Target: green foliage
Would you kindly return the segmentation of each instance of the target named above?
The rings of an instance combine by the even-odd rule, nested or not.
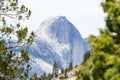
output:
[[[26,36],[28,31],[28,28],[23,28],[25,29],[21,29],[17,31],[18,41],[19,42],[25,39]]]
[[[13,29],[9,27],[2,27],[4,28],[0,29],[1,32],[5,34],[11,34],[13,31]]]
[[[63,74],[64,73],[64,69],[62,68],[61,70],[61,74]]]
[[[68,78],[67,74],[68,70],[66,67],[64,74],[64,79]]]
[[[23,28],[23,26],[21,29],[20,20],[22,20],[29,19],[31,12],[26,6],[22,5],[23,6],[18,6],[18,0],[0,0],[0,32],[0,80],[26,80],[28,77],[28,72],[29,72],[31,68],[29,63],[28,63],[30,58],[29,57],[28,53],[25,49],[25,48],[30,46],[31,45],[34,38],[34,33],[32,32],[28,37],[28,29],[27,27]],[[18,52],[15,52],[12,50],[16,48],[19,48],[21,50],[18,54]],[[15,37],[18,41],[14,41]]]
[[[64,77],[62,76],[58,79],[63,80],[64,80]]]
[[[47,76],[48,76],[48,80],[51,80],[52,78],[52,74],[49,73]]]
[[[92,48],[91,55],[91,57],[85,61],[85,63],[81,65],[77,68],[78,71],[76,72],[77,78],[78,76],[77,80],[119,80],[120,78],[120,19],[120,0],[106,0],[101,4],[103,8],[105,13],[107,13],[107,16],[105,20],[106,22],[106,28],[104,29],[100,29],[100,35],[97,37],[93,35],[90,36],[89,41]]]
[[[61,75],[62,74],[66,72],[71,71],[73,68],[72,62],[70,62],[68,66],[68,68],[67,66],[64,70],[62,67],[61,71]]]
[[[28,72],[31,68],[29,64],[28,65],[28,60],[26,58],[19,56],[20,57],[15,57],[16,54],[14,52],[10,51],[11,52],[7,51],[6,53],[0,55],[2,59],[1,60],[0,65],[1,63],[0,70],[0,78],[2,78],[4,80],[8,80],[23,79],[27,79],[28,75]],[[23,52],[22,53],[23,55]]]
[[[92,43],[91,45],[93,49],[92,52],[93,50],[93,55],[91,59],[92,59],[92,63],[94,63],[90,66],[94,67],[90,70],[92,70],[92,75],[94,79],[107,80],[111,79],[114,75],[116,75],[120,73],[119,70],[118,66],[117,68],[116,66],[120,64],[119,61],[120,61],[119,58],[120,58],[119,55],[120,53],[117,51],[120,50],[119,47],[120,44],[118,44],[116,43],[116,39],[114,39],[111,35],[105,34],[101,34],[100,37],[90,37],[90,43]],[[112,74],[113,73],[108,73],[108,71],[112,69],[113,71],[114,69],[114,68],[119,72],[116,72]],[[109,75],[107,74],[111,74],[111,77],[107,78],[105,77],[107,77],[106,74]],[[116,78],[115,80],[117,80]],[[96,43],[93,43],[94,42]]]
[[[38,78],[36,74],[35,74],[29,79],[32,80],[38,80]]]
[[[0,40],[0,54],[4,54],[6,52],[6,48],[5,43],[3,40]]]
[[[40,76],[38,80],[51,80],[51,74],[46,75],[46,73],[44,73],[44,74]]]
[[[91,54],[89,50],[88,53],[87,51],[84,55],[84,58],[82,64],[86,63],[86,61],[90,58]]]
[[[120,41],[120,0],[106,0],[108,1],[104,2],[101,4],[103,8],[105,13],[107,13],[106,21],[106,25],[110,31],[116,33],[116,37],[119,43]]]
[[[91,57],[87,60],[87,61],[76,68],[76,72],[77,80],[95,80],[93,79],[91,74],[92,74],[93,65]],[[98,79],[97,78],[97,80],[98,80]]]

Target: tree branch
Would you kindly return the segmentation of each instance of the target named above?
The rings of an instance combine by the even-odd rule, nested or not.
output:
[[[12,18],[16,18],[14,16],[17,14],[9,14],[3,13],[5,14],[1,13],[0,14],[1,17],[2,15],[5,16]]]

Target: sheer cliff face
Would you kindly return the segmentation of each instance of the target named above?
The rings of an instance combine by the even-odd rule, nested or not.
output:
[[[52,66],[53,62],[56,61],[58,63],[59,67],[59,68],[63,68],[67,67],[70,62],[73,62],[73,66],[80,65],[81,61],[82,63],[84,53],[88,50],[87,49],[86,45],[83,40],[83,39],[78,31],[72,23],[67,20],[64,16],[59,16],[51,18],[50,18],[41,23],[41,24],[35,32],[36,35],[35,40],[30,50],[29,50],[31,58],[32,56],[31,62],[32,64],[34,64],[33,66],[37,65],[40,67],[38,68],[45,67],[40,65],[43,64],[49,65],[49,68],[53,67]],[[51,72],[51,69],[50,70],[49,72]],[[32,62],[36,62],[34,63],[32,63]],[[38,62],[40,63],[36,64]],[[36,61],[37,58],[37,62]]]

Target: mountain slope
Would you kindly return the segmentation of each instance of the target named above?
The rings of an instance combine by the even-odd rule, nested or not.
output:
[[[59,67],[60,68],[58,69],[67,67],[70,62],[74,63],[73,64],[73,66],[80,65],[83,59],[83,57],[84,53],[88,50],[86,46],[87,46],[80,34],[79,32],[72,23],[67,20],[64,16],[56,16],[58,17],[53,17],[46,20],[41,23],[41,24],[35,32],[36,35],[33,44],[28,51],[29,51],[31,58],[32,56],[30,63],[33,64],[33,70],[31,70],[38,73],[36,74],[39,74],[45,71],[43,68],[44,67],[50,70],[48,71],[45,72],[49,72],[53,71],[51,69],[54,62],[57,62]],[[39,71],[35,69],[37,65],[39,67]],[[34,71],[35,70],[37,71]]]

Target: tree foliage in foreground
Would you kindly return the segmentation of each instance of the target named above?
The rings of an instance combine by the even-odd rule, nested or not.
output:
[[[106,0],[100,4],[102,5],[104,11],[107,15],[106,20],[105,18],[106,24],[106,28],[104,29],[100,29],[100,35],[97,37],[93,35],[90,36],[89,41],[91,45],[92,49],[92,54],[90,58],[82,65],[78,67],[77,76],[77,80],[120,80],[120,0]]]
[[[26,27],[21,26],[20,22],[23,20],[28,19],[30,18],[31,12],[26,6],[22,5],[21,6],[18,4],[18,0],[0,0],[0,80],[26,80],[28,77],[28,73],[31,68],[29,63],[28,63],[30,58],[29,57],[28,53],[25,49],[25,47],[29,47],[32,44],[34,36],[34,34],[32,31],[28,36],[28,28]],[[15,49],[19,49],[20,50],[19,52],[15,52]]]

